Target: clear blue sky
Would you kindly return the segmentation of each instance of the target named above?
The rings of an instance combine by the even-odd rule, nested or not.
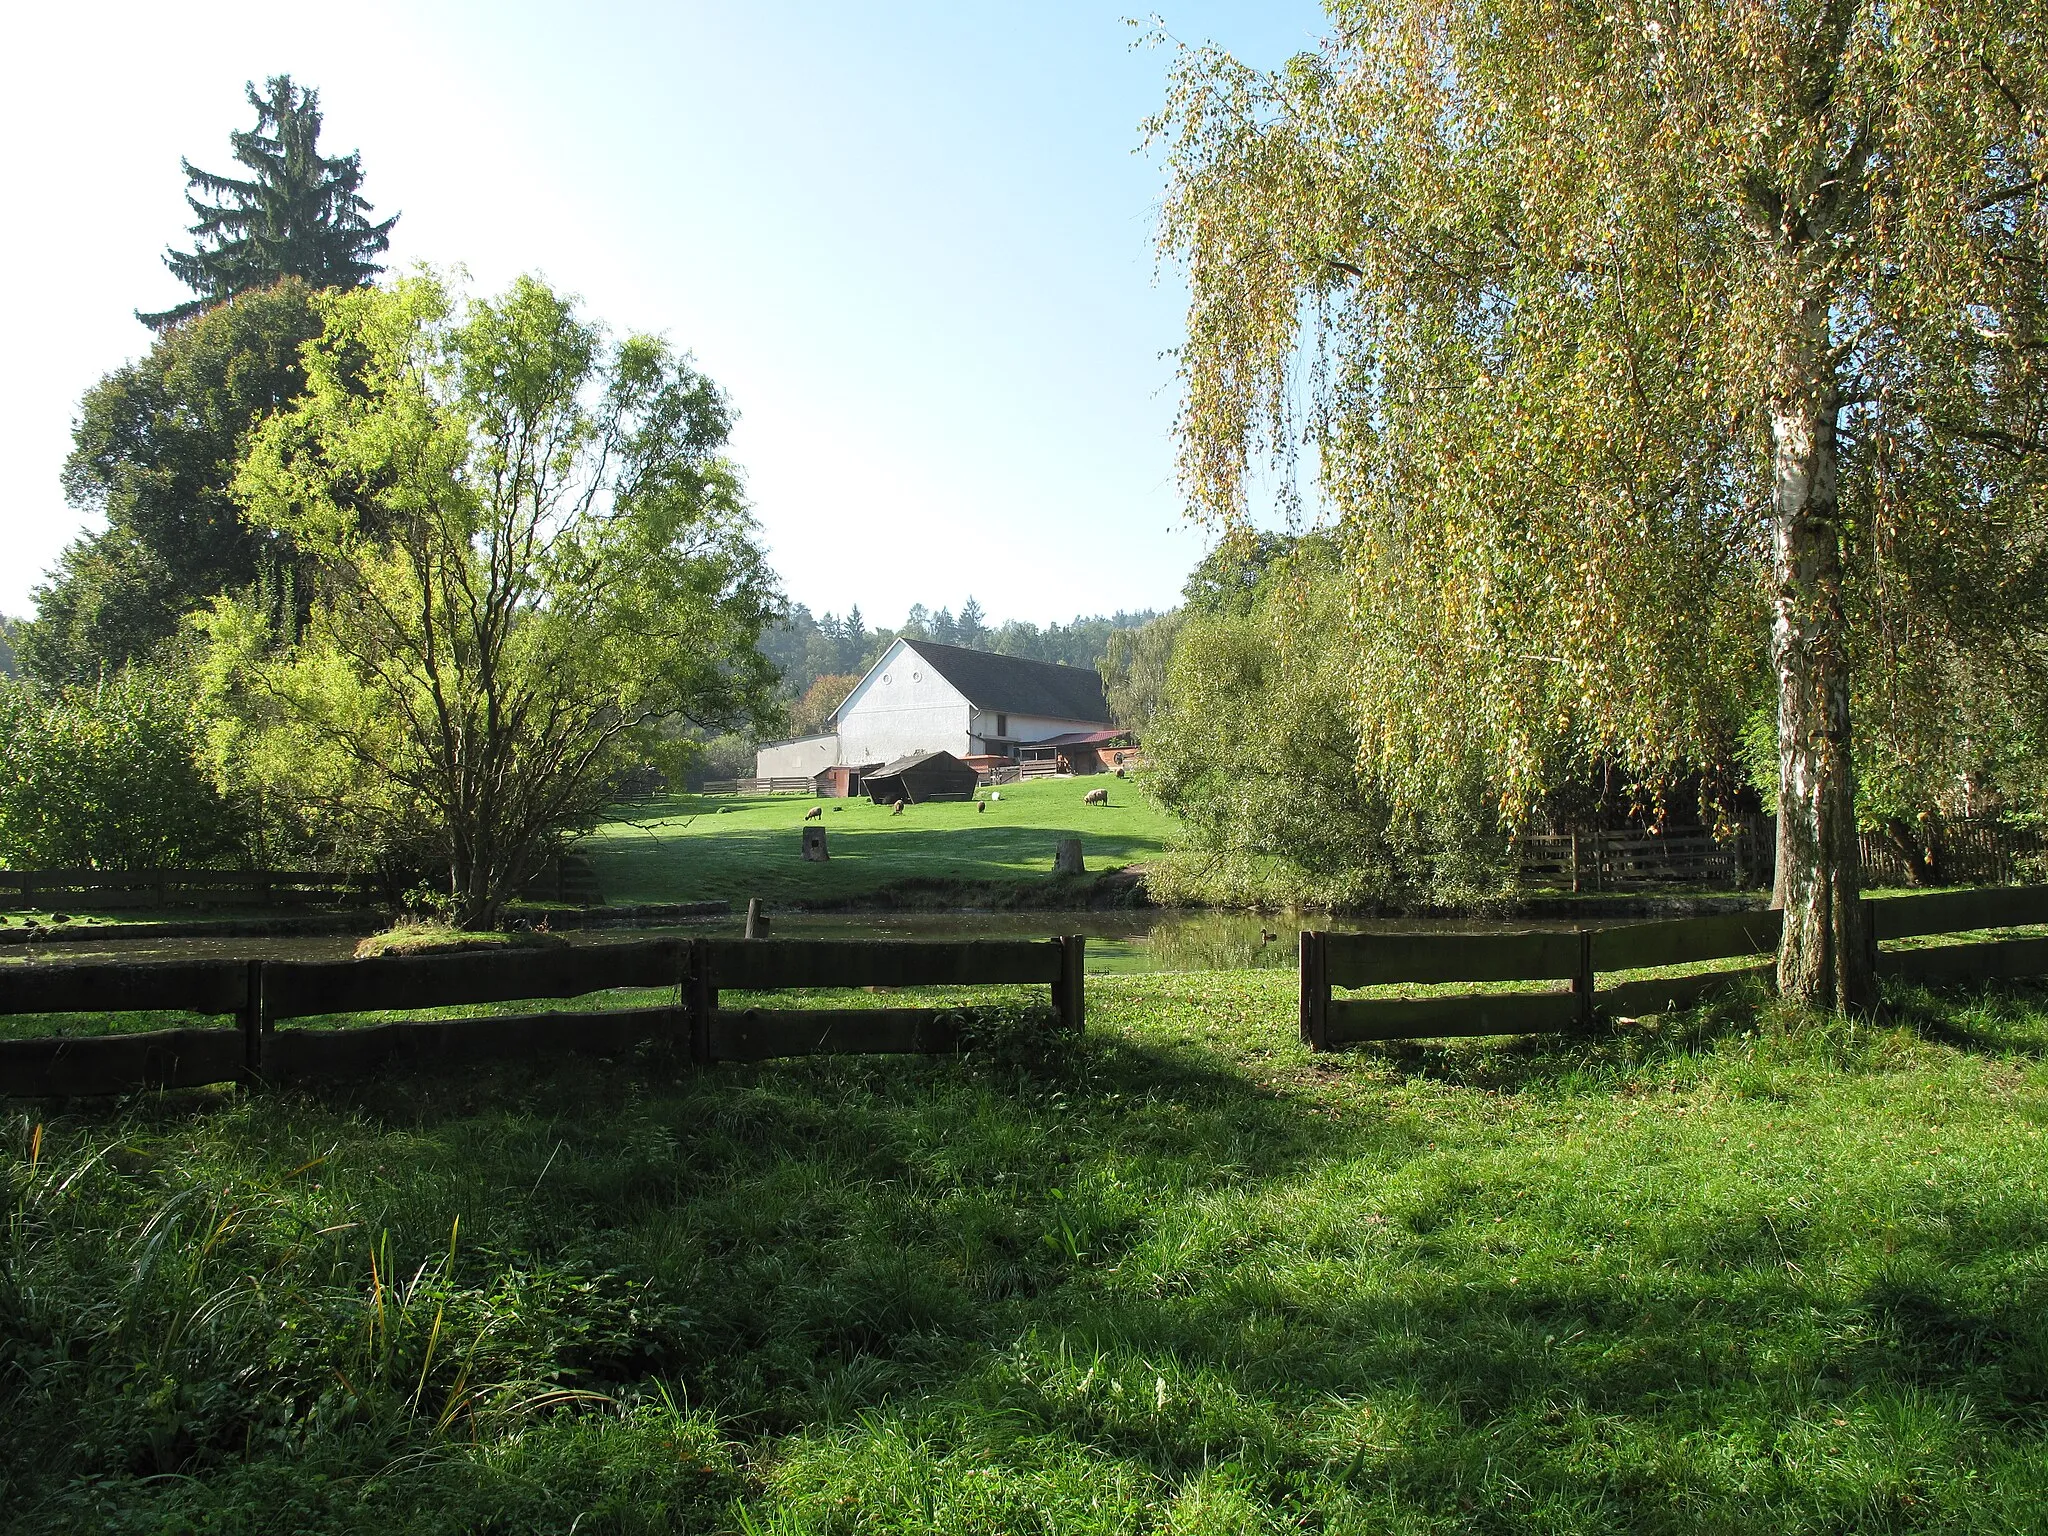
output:
[[[730,391],[743,419],[734,447],[789,595],[821,611],[859,601],[871,622],[897,622],[910,602],[956,605],[972,592],[992,618],[1046,619],[1170,603],[1205,539],[1182,520],[1168,438],[1182,291],[1171,272],[1156,280],[1152,239],[1161,179],[1137,126],[1161,99],[1167,53],[1141,48],[1114,4],[528,4],[158,4],[27,6],[10,22],[4,201],[18,220],[0,256],[11,311],[0,423],[7,500],[0,508],[0,613],[27,612],[29,590],[83,521],[64,505],[57,479],[78,397],[93,380],[148,346],[131,313],[185,297],[158,259],[187,223],[178,157],[227,170],[227,134],[250,123],[242,82],[283,71],[322,90],[328,152],[359,148],[379,213],[402,211],[392,261],[466,264],[482,288],[539,270],[616,328],[663,331]],[[1271,65],[1314,41],[1323,16],[1308,0],[1155,1],[1170,32]]]

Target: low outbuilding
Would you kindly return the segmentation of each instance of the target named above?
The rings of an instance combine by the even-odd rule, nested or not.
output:
[[[864,777],[880,765],[872,763],[859,765],[838,764],[827,768],[813,777],[816,793],[819,798],[841,798],[856,797],[864,793]]]
[[[886,805],[904,801],[915,804],[936,801],[972,801],[980,781],[976,769],[947,751],[916,753],[895,760],[862,775],[862,788],[874,803]]]

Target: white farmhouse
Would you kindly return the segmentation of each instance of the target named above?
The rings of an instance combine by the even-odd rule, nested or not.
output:
[[[829,766],[883,763],[918,752],[945,751],[963,758],[981,755],[1014,756],[1023,747],[1071,734],[1103,731],[1111,722],[1100,678],[1093,669],[1050,664],[922,640],[897,638],[862,678],[835,714],[833,733],[762,746],[756,759],[759,778],[813,776]]]

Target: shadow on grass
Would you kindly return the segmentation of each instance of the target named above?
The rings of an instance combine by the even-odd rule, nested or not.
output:
[[[1889,1018],[1914,1030],[1924,1039],[1972,1054],[2048,1060],[2048,986],[2040,982],[2006,981],[1981,984],[1928,985],[1894,983],[1885,988],[1885,1011]]]
[[[462,1455],[416,1407],[458,1400],[469,1369],[558,1404],[504,1435],[482,1416],[456,1424],[497,1457],[609,1422],[647,1425],[649,1465],[716,1457],[645,1405],[667,1392],[748,1453],[715,1487],[802,1530],[846,1530],[899,1497],[932,1513],[902,1530],[1121,1529],[1228,1467],[1235,1494],[1270,1512],[1399,1510],[1411,1530],[1892,1529],[1942,1507],[1949,1473],[1979,1498],[2040,1487],[1997,1461],[2037,1449],[2048,1357],[2048,1294],[2020,1260],[2048,1242],[2040,1201],[1903,1185],[1861,1202],[1791,1204],[1809,1184],[1658,1146],[1566,1149],[1553,1127],[1504,1121],[1503,1093],[1541,1093],[1717,1043],[1744,1021],[1723,1010],[1607,1041],[1381,1048],[1393,1088],[1345,1097],[1340,1124],[1299,1081],[1267,1077],[1219,1052],[1108,1029],[1050,1071],[949,1060],[836,1058],[695,1071],[651,1052],[630,1062],[552,1061],[265,1096],[159,1096],[66,1123],[67,1157],[119,1143],[16,1231],[0,1408],[43,1404],[9,1454],[13,1477],[68,1518],[61,1490],[192,1515],[256,1464],[312,1463],[357,1482],[418,1457],[417,1499]],[[541,1503],[515,1520],[506,1485],[482,1481],[451,1528],[564,1529],[584,1505]],[[446,1274],[384,1360],[363,1346],[406,1275],[436,1274]],[[984,1518],[950,1505],[992,1479],[1040,1501]],[[255,1216],[229,1223],[199,1201],[239,1187]],[[1787,1139],[1798,1148],[1830,1132],[1818,1118]]]

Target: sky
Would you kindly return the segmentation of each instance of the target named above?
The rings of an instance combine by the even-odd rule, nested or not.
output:
[[[14,66],[0,104],[5,205],[28,218],[0,248],[13,355],[0,383],[0,614],[29,614],[32,587],[89,520],[65,505],[58,479],[79,397],[98,377],[147,350],[150,334],[131,316],[187,297],[160,261],[189,221],[178,158],[229,171],[228,132],[252,125],[243,82],[282,72],[321,90],[325,153],[359,149],[377,216],[400,212],[389,263],[465,266],[480,291],[538,271],[618,331],[662,332],[726,389],[741,417],[732,446],[786,592],[818,613],[859,604],[871,624],[976,597],[991,619],[1047,620],[1171,604],[1207,539],[1182,513],[1170,439],[1184,289],[1153,252],[1162,176],[1139,125],[1161,102],[1171,52],[1135,44],[1134,8],[1075,3],[460,4],[437,0],[345,6],[82,4],[25,7],[8,26]],[[1324,18],[1310,0],[1152,0],[1168,33],[1270,67],[1314,42]]]

